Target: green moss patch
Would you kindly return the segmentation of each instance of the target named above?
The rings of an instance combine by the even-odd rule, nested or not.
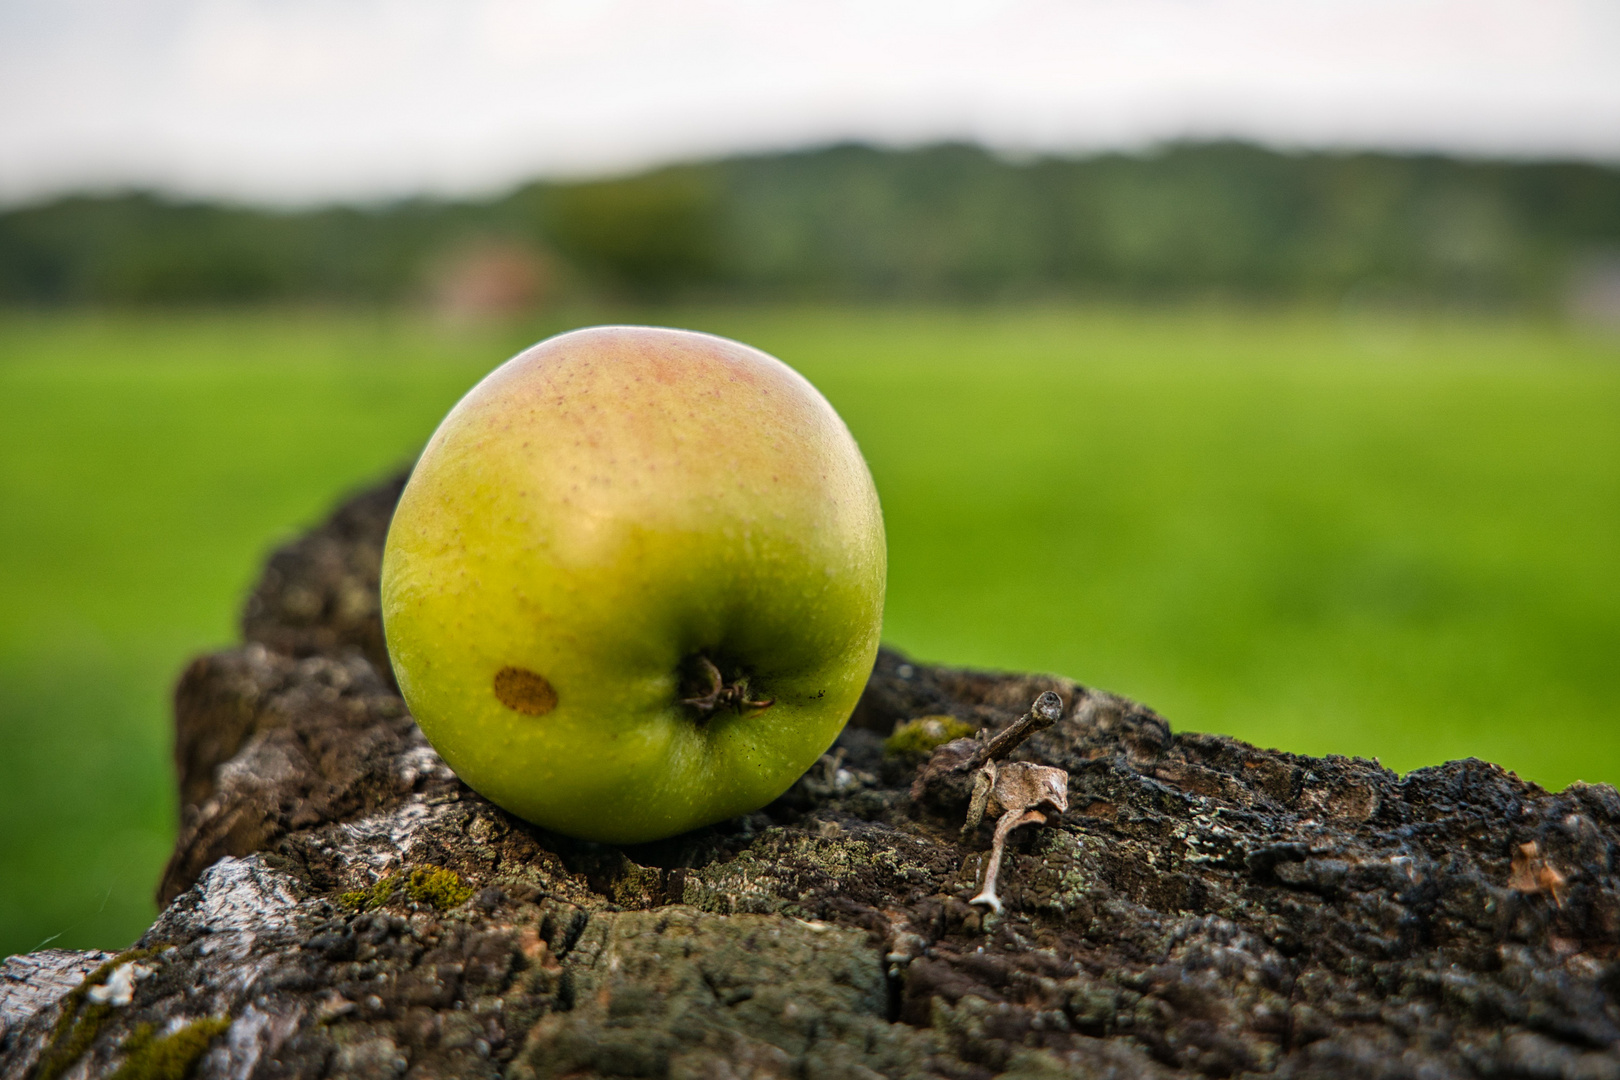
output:
[[[352,911],[369,911],[380,907],[389,902],[401,889],[412,901],[430,905],[439,910],[448,910],[465,902],[473,895],[474,889],[465,883],[454,871],[436,867],[418,867],[406,874],[392,874],[380,879],[367,889],[345,892],[338,897],[338,903]]]
[[[898,724],[884,745],[885,756],[918,759],[926,757],[937,747],[953,740],[972,736],[976,730],[974,726],[958,718],[946,715],[936,715],[916,718]]]
[[[367,889],[344,892],[338,898],[339,905],[354,911],[368,911],[380,907],[391,899],[400,882],[400,875],[388,875],[378,880]]]
[[[87,1051],[114,1010],[109,1004],[91,1004],[83,1009],[65,1009],[53,1032],[52,1038],[36,1067],[32,1080],[56,1080]]]
[[[411,872],[405,884],[407,894],[417,902],[430,904],[440,910],[447,910],[460,905],[470,899],[474,891],[472,887],[464,883],[455,872],[447,869],[430,867],[419,867]]]
[[[210,1018],[190,1023],[165,1036],[154,1037],[154,1028],[149,1024],[139,1025],[123,1046],[126,1056],[122,1065],[112,1075],[111,1080],[185,1080],[198,1060],[216,1037],[225,1032],[230,1026],[229,1018]]]
[[[118,954],[88,974],[80,984],[63,998],[60,1013],[48,1042],[31,1076],[31,1080],[55,1080],[68,1070],[91,1046],[115,1010],[112,1004],[85,1002],[91,989],[104,983],[113,971],[124,964],[144,960],[162,949],[163,945],[131,950]]]

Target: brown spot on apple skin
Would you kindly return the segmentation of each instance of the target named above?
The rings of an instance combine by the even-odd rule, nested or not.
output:
[[[556,708],[558,700],[555,690],[544,677],[530,670],[513,666],[505,666],[495,674],[493,682],[495,696],[506,706],[516,711],[533,716],[545,715]]]

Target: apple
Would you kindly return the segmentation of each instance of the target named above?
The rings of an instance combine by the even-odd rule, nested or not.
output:
[[[719,337],[661,327],[603,327],[573,331],[536,344],[486,376],[444,418],[414,469],[389,528],[382,568],[382,614],[390,659],[405,700],[432,745],[471,788],[520,817],[569,836],[613,843],[650,841],[755,810],[784,792],[828,748],[854,708],[874,663],[882,617],[887,553],[878,496],[856,442],[831,406],[801,375],[762,351]]]

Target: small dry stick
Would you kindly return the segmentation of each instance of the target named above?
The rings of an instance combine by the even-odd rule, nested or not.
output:
[[[975,796],[969,811],[969,823],[976,827],[989,803],[1002,811],[994,834],[991,852],[982,889],[969,903],[988,905],[996,913],[1002,912],[1002,904],[996,892],[996,884],[1007,838],[1013,830],[1023,825],[1044,823],[1048,818],[1037,807],[1045,807],[1061,812],[1067,809],[1067,772],[1060,768],[1024,762],[1011,762],[999,766],[989,761],[976,779]],[[983,795],[978,783],[978,779],[987,779]]]
[[[1513,855],[1510,870],[1509,887],[1518,892],[1531,895],[1545,892],[1550,894],[1556,906],[1562,907],[1563,891],[1567,883],[1567,878],[1542,855],[1538,842],[1532,841],[1518,846]]]
[[[984,761],[974,778],[974,785],[963,833],[976,829],[991,806],[1000,811],[982,889],[969,903],[986,905],[998,914],[1004,909],[995,889],[1008,835],[1023,824],[1042,824],[1048,819],[1038,806],[1066,812],[1068,774],[1064,769],[1025,762],[998,764],[1032,734],[1052,725],[1062,714],[1061,698],[1049,691],[1040,695],[1026,714],[988,742],[980,752]]]
[[[1058,694],[1046,690],[1036,698],[1030,710],[999,733],[987,741],[981,752],[985,760],[993,762],[1004,759],[1026,739],[1037,732],[1050,727],[1061,718],[1063,710],[1062,701]]]

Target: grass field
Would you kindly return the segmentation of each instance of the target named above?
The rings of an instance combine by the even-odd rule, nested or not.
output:
[[[1343,318],[1330,314],[1035,309],[957,313],[794,309],[667,311],[639,316],[734,335],[774,352],[807,374],[843,413],[870,460],[885,507],[891,552],[887,640],[929,660],[1060,672],[1149,701],[1180,728],[1220,731],[1300,752],[1365,754],[1401,771],[1467,754],[1496,760],[1543,784],[1620,779],[1620,347],[1542,326],[1442,318]],[[0,317],[0,955],[50,944],[119,947],[143,929],[176,817],[167,754],[169,685],[190,654],[232,642],[238,605],[269,548],[319,517],[338,496],[408,460],[458,394],[521,344],[578,320],[459,334],[400,317],[331,314]]]

